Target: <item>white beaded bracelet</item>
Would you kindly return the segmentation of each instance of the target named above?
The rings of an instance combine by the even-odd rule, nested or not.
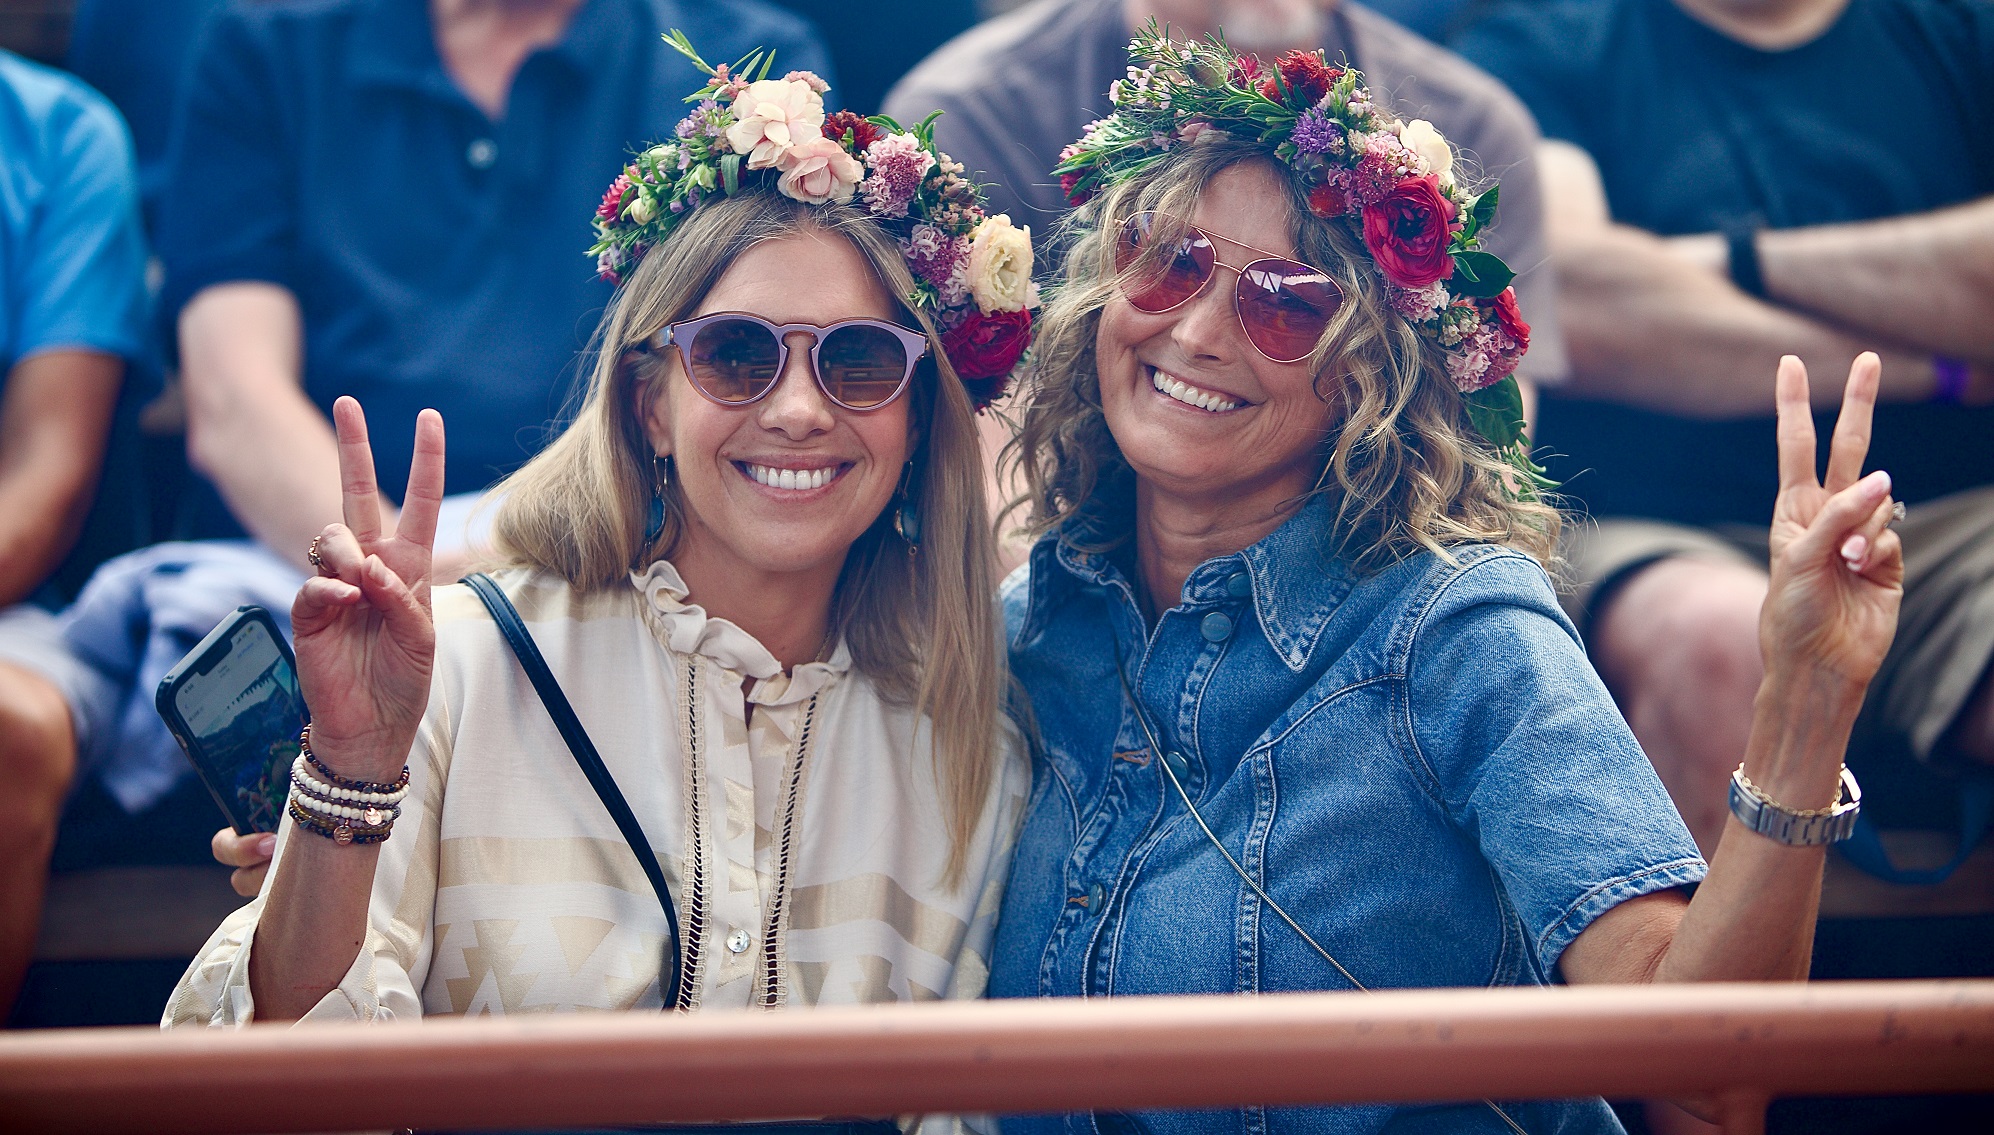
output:
[[[373,805],[365,807],[352,807],[331,802],[300,791],[293,791],[292,798],[299,806],[312,813],[333,819],[364,823],[371,826],[391,824],[400,817],[402,809],[397,805]]]
[[[338,787],[324,783],[311,775],[305,758],[301,754],[294,762],[292,773],[292,783],[304,792],[323,800],[332,801],[343,801],[368,805],[399,805],[407,796],[410,789],[407,785],[393,792],[376,793]]]

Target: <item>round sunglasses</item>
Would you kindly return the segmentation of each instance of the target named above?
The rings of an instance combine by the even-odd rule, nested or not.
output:
[[[719,312],[668,325],[644,343],[651,353],[676,344],[685,370],[696,390],[710,401],[729,407],[745,406],[764,398],[776,386],[789,358],[789,335],[802,332],[813,339],[809,352],[813,377],[827,399],[846,410],[863,412],[882,408],[905,392],[918,360],[929,350],[927,335],[886,321],[862,318],[838,321],[826,326],[803,323],[778,325],[746,312]]]
[[[1148,314],[1161,314],[1181,307],[1204,291],[1221,265],[1237,273],[1233,297],[1235,313],[1250,344],[1269,361],[1292,364],[1310,356],[1343,300],[1342,289],[1320,269],[1234,241],[1226,241],[1261,255],[1239,267],[1218,259],[1213,235],[1151,210],[1129,216],[1120,226],[1115,254],[1121,292],[1132,306]],[[1159,240],[1175,238],[1175,247],[1156,247]]]

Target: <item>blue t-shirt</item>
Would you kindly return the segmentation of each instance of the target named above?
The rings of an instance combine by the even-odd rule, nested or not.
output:
[[[1039,731],[1033,785],[993,948],[990,994],[1003,997],[1348,990],[1352,985],[1247,887],[1189,814],[1159,766],[1169,766],[1231,857],[1367,988],[1545,984],[1566,947],[1600,914],[1628,898],[1700,880],[1705,866],[1666,793],[1585,655],[1540,566],[1518,553],[1487,546],[1456,547],[1452,563],[1427,552],[1365,577],[1324,549],[1333,506],[1319,497],[1257,544],[1192,570],[1177,604],[1146,629],[1127,576],[1112,560],[1049,534],[1002,590],[1013,672],[1028,694]],[[1472,1105],[1439,1109],[1382,1106],[1141,1113],[1133,1129],[1155,1135],[1352,1135],[1389,1130],[1506,1131],[1492,1111]],[[1597,1099],[1521,1105],[1510,1110],[1530,1133],[1619,1130]],[[1129,1125],[1079,1115],[1004,1119],[1006,1135],[1120,1135]],[[1160,761],[1117,676],[1118,657],[1163,752]]]
[[[162,306],[169,320],[202,288],[230,281],[268,281],[294,292],[304,316],[304,386],[311,400],[326,411],[340,394],[358,397],[368,412],[380,484],[397,499],[406,480],[417,412],[439,408],[449,427],[447,492],[479,490],[538,450],[567,399],[578,360],[611,294],[587,255],[592,211],[634,147],[667,135],[688,108],[679,100],[703,78],[659,36],[681,27],[708,60],[732,60],[759,46],[774,49],[779,69],[808,68],[829,76],[826,56],[805,21],[752,0],[591,0],[577,12],[563,40],[526,58],[515,78],[503,122],[491,121],[450,80],[437,54],[427,5],[406,0],[266,0],[234,5],[209,25],[187,85],[161,214],[159,246],[166,273]],[[224,535],[231,526],[215,501],[194,535]]]
[[[1735,41],[1691,18],[1669,0],[1532,0],[1508,3],[1454,43],[1457,50],[1510,85],[1534,113],[1545,135],[1575,143],[1595,157],[1614,220],[1664,235],[1710,232],[1755,214],[1772,229],[1856,222],[1934,210],[1994,193],[1994,4],[1987,0],[1852,0],[1837,22],[1812,41],[1785,51],[1763,51]],[[1552,472],[1597,515],[1643,515],[1689,523],[1767,522],[1778,487],[1771,417],[1713,423],[1548,393],[1542,401],[1537,439],[1551,455]],[[1869,464],[1892,472],[1894,493],[1913,502],[1994,481],[1994,409],[1886,402],[1877,408]],[[1824,447],[1832,434],[1832,411],[1817,422]],[[1737,380],[1770,384],[1770,371]],[[1841,383],[1840,374],[1814,376],[1815,383]]]
[[[146,324],[144,277],[146,249],[139,216],[132,146],[120,117],[100,95],[68,76],[0,49],[0,237],[0,386],[17,361],[42,351],[77,347],[133,358],[141,352]]]

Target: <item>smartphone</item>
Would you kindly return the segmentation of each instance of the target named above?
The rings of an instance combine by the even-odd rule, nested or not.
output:
[[[288,797],[292,765],[300,752],[300,734],[310,715],[300,692],[293,653],[267,609],[243,605],[220,624],[164,676],[155,696],[156,707],[238,834],[277,831]]]

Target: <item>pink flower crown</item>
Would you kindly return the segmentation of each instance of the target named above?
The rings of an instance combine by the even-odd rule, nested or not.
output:
[[[1285,53],[1272,68],[1253,55],[1235,55],[1218,35],[1196,43],[1175,44],[1153,18],[1131,43],[1128,74],[1109,89],[1115,113],[1087,125],[1080,139],[1064,149],[1055,172],[1070,204],[1082,205],[1102,188],[1136,175],[1163,153],[1206,137],[1224,136],[1260,143],[1301,178],[1316,216],[1343,220],[1360,239],[1379,269],[1391,309],[1442,350],[1449,377],[1462,394],[1471,422],[1519,472],[1524,493],[1551,486],[1530,459],[1515,371],[1529,344],[1529,327],[1519,314],[1509,267],[1479,246],[1479,234],[1494,219],[1499,187],[1472,194],[1454,179],[1455,152],[1430,122],[1401,120],[1374,101],[1357,70],[1328,65],[1321,51]]]
[[[889,118],[823,110],[828,84],[810,71],[795,71],[771,80],[772,53],[754,52],[732,65],[709,66],[676,28],[665,39],[710,77],[705,85],[684,100],[697,105],[675,128],[675,138],[639,152],[607,190],[593,220],[599,275],[613,283],[705,201],[772,186],[776,192],[808,204],[856,202],[895,237],[917,284],[905,302],[931,313],[949,360],[979,411],[1002,395],[1030,343],[1032,312],[1038,302],[1029,229],[984,212],[978,187],[963,176],[964,168],[933,146],[931,117],[908,130]]]

